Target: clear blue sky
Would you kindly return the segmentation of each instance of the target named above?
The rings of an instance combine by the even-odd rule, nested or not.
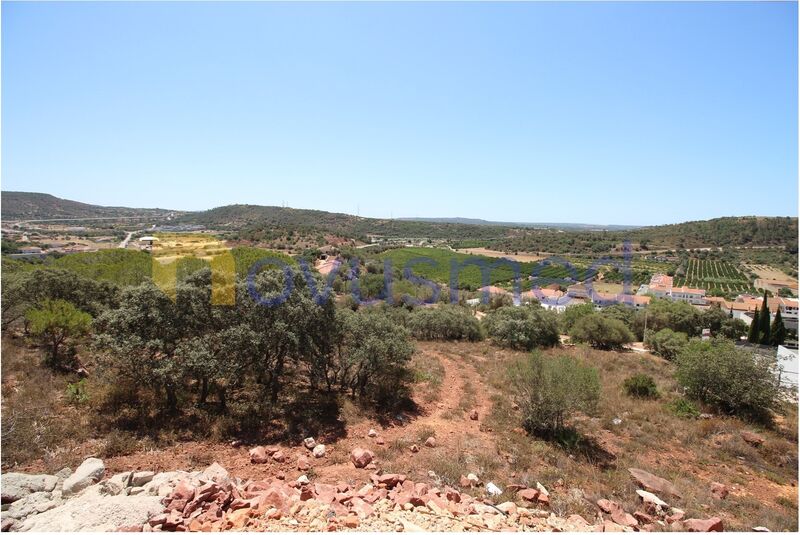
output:
[[[195,210],[233,203],[286,205],[376,216],[463,216],[508,221],[585,222],[615,224],[655,224],[730,215],[798,215],[797,5],[793,3],[650,3],[366,4],[2,3],[2,189],[42,192],[89,203]]]

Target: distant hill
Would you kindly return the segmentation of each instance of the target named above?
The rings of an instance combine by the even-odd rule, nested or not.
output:
[[[0,195],[2,202],[2,219],[7,220],[62,219],[71,218],[121,217],[144,216],[157,216],[169,214],[173,211],[162,209],[145,209],[121,207],[111,207],[88,204],[59,198],[49,194],[30,192],[3,191]]]
[[[798,239],[798,217],[768,217],[746,216],[744,217],[725,217],[708,220],[641,228],[630,232],[631,239],[638,241],[645,239],[653,244],[684,248],[720,246],[752,246],[795,245],[795,250]]]
[[[641,227],[640,226],[628,225],[611,225],[568,223],[526,222],[508,222],[492,221],[480,219],[456,217],[454,218],[417,218],[401,218],[398,220],[408,221],[449,223],[511,227],[524,228],[550,228],[576,230],[605,230],[609,231],[620,230],[627,230]]]

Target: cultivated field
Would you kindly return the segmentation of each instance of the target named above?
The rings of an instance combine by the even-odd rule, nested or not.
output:
[[[714,260],[704,260],[692,258],[687,261],[684,274],[676,274],[674,282],[676,286],[686,286],[711,290],[717,290],[722,293],[731,294],[755,291],[746,275],[735,266],[729,262]]]

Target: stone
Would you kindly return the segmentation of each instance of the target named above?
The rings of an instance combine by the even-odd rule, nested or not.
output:
[[[373,429],[370,429],[368,433],[368,437],[373,438],[377,437],[378,435],[377,431]]]
[[[322,444],[318,444],[313,448],[312,452],[314,457],[317,458],[321,458],[325,456],[326,450],[326,446]]]
[[[151,471],[137,471],[139,472],[134,472],[130,480],[130,486],[135,487],[142,487],[146,484],[150,482],[155,476],[155,472]]]
[[[424,444],[426,447],[433,448],[436,446],[436,441],[435,437],[432,436],[427,438]]]
[[[349,514],[344,518],[343,523],[347,528],[356,528],[360,526],[360,521],[357,515]]]
[[[374,442],[378,445],[383,445],[385,444],[385,440],[381,437],[377,437]]]
[[[624,527],[610,520],[605,520],[602,527],[604,532],[625,532]]]
[[[409,448],[412,453],[416,453],[419,452],[419,448],[417,444],[412,444]]]
[[[634,468],[629,468],[628,470],[630,474],[640,487],[652,492],[657,492],[665,494],[669,494],[676,497],[681,498],[681,495],[673,484],[667,480],[640,469]]]
[[[605,513],[610,514],[617,510],[621,509],[621,506],[616,502],[606,499],[599,499],[596,503],[599,508]]]
[[[226,469],[216,462],[215,462],[207,468],[201,474],[206,478],[216,482],[222,482],[229,479],[229,474]]]
[[[35,492],[49,492],[53,491],[59,481],[58,476],[44,475],[32,475],[21,473],[8,472],[0,476],[2,503],[5,504],[14,502],[26,496]]]
[[[478,411],[476,409],[472,409],[469,414],[469,418],[472,420],[477,421],[479,417]]]
[[[301,471],[308,471],[311,467],[311,465],[309,459],[304,455],[302,455],[298,457],[297,464],[297,469]]]
[[[690,532],[712,532],[714,531],[719,532],[723,531],[723,521],[718,517],[712,517],[707,519],[688,519],[683,522],[683,527]]]
[[[268,462],[268,455],[266,450],[263,446],[259,446],[253,448],[249,450],[249,454],[250,462],[254,464],[263,464]]]
[[[317,445],[315,439],[312,437],[308,437],[304,439],[303,444],[308,450],[313,450],[316,445]]]
[[[351,451],[350,459],[353,464],[356,468],[364,468],[371,464],[374,458],[374,454],[369,450],[361,448],[356,448]]]
[[[727,486],[721,483],[716,482],[712,482],[710,487],[712,495],[716,498],[721,500],[726,498],[729,493]]]
[[[638,525],[638,522],[635,517],[626,512],[620,507],[620,508],[616,510],[611,513],[611,518],[615,523],[623,526],[634,527]]]
[[[520,490],[517,494],[518,497],[526,501],[531,502],[536,502],[539,495],[539,491],[531,488]]]
[[[668,504],[662,500],[654,494],[645,490],[637,489],[636,491],[637,495],[641,498],[643,502],[647,504],[652,504],[664,508],[668,507]]]
[[[297,480],[297,483],[301,485],[306,485],[310,483],[310,481],[307,476],[308,475],[302,474],[304,475],[299,476]]]
[[[60,499],[54,500],[51,492],[35,492],[28,495],[23,498],[12,503],[7,512],[7,516],[19,520],[25,519],[26,517],[44,512],[58,506],[62,503]]]
[[[503,491],[497,486],[492,482],[488,482],[486,486],[486,492],[491,496],[497,496],[501,495]]]
[[[105,467],[103,461],[97,458],[88,458],[77,468],[75,472],[66,479],[63,484],[62,491],[64,496],[75,494],[99,481],[103,476],[105,472]]]
[[[654,518],[650,515],[640,511],[634,511],[633,516],[642,524],[651,524],[654,522]]]
[[[281,463],[285,462],[286,458],[285,454],[282,450],[278,450],[278,451],[273,452],[271,458],[276,462]]]
[[[467,480],[468,480],[474,485],[480,485],[480,480],[477,475],[473,473],[469,473],[467,476]]]
[[[757,434],[752,432],[746,431],[742,431],[740,434],[741,438],[747,443],[754,447],[758,447],[764,444],[764,438]]]

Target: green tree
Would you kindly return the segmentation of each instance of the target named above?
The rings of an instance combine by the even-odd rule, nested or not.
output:
[[[718,334],[725,338],[737,341],[739,340],[744,336],[748,334],[748,326],[743,320],[736,318],[728,318],[723,323]]]
[[[766,292],[765,292],[759,316],[759,326],[758,324],[759,336],[758,343],[764,345],[768,345],[771,343],[770,322],[770,312]]]
[[[44,301],[40,308],[29,310],[26,316],[29,323],[31,333],[39,338],[50,349],[49,363],[55,367],[61,367],[65,364],[60,360],[59,350],[69,339],[83,335],[89,331],[92,319],[90,315],[77,309],[73,304],[63,300],[48,300]]]
[[[605,350],[620,349],[625,345],[634,341],[634,337],[626,325],[620,320],[612,318],[608,318],[596,313],[579,319],[570,331],[571,340],[590,344],[594,348]]]
[[[755,344],[759,343],[760,334],[759,329],[760,310],[758,309],[754,312],[754,316],[749,326],[748,332],[748,336],[747,341],[750,343]]]
[[[593,314],[595,311],[595,307],[591,302],[578,305],[568,306],[560,316],[562,332],[568,333],[569,331],[579,319],[587,315]]]
[[[570,415],[578,411],[590,414],[595,411],[600,395],[601,388],[597,370],[570,356],[546,357],[535,351],[531,355],[520,359],[509,367],[507,377],[513,397],[520,408],[525,429],[530,433],[548,437],[556,436],[564,429],[566,421]]]
[[[656,354],[668,360],[673,360],[688,343],[688,338],[685,333],[672,331],[671,329],[666,328],[654,333],[649,332],[646,338],[646,345]]]
[[[536,305],[515,307],[502,307],[489,314],[484,320],[487,333],[492,340],[499,345],[512,348],[529,350],[538,347],[551,347],[559,344],[558,318],[555,313]]]
[[[785,326],[782,319],[780,308],[776,313],[771,329],[771,345],[776,346],[781,345],[784,343],[787,334]]]
[[[772,413],[780,409],[781,391],[775,374],[776,360],[744,349],[738,349],[732,341],[716,338],[709,341],[692,340],[677,357],[676,379],[689,396],[713,406],[726,413],[765,422],[771,421]]]
[[[414,337],[421,340],[457,340],[478,341],[484,338],[479,320],[463,307],[455,305],[444,305],[434,308],[419,308],[413,311],[408,320],[408,327]]]

